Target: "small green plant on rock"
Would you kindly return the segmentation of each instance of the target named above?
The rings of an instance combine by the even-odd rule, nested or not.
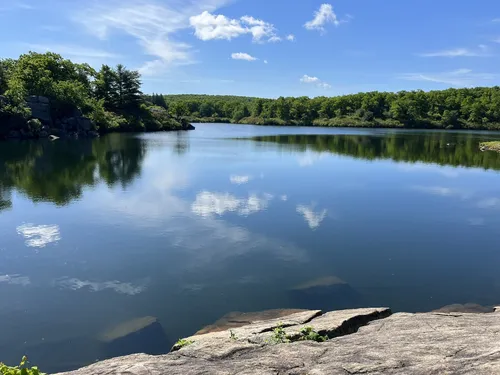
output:
[[[39,367],[34,366],[30,368],[27,367],[28,360],[26,356],[24,356],[21,361],[22,362],[18,365],[20,366],[11,367],[4,364],[0,362],[0,374],[3,375],[47,375],[45,374],[40,372],[38,368]]]
[[[179,350],[194,343],[193,341],[185,339],[179,339],[176,343],[173,348],[174,352],[176,350]]]
[[[300,332],[300,336],[299,334],[298,338],[295,338],[291,341],[309,341],[324,342],[328,340],[328,338],[329,337],[320,335],[318,332],[314,331],[313,327],[307,326],[309,327],[304,327]]]
[[[270,343],[277,344],[290,342],[289,338],[287,336],[282,323],[280,323],[277,327],[273,329],[273,334],[270,340]]]
[[[235,333],[231,330],[230,331],[230,339],[234,341],[236,341],[238,339]]]

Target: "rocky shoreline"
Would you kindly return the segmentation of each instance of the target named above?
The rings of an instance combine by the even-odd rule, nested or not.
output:
[[[84,116],[80,110],[75,108],[71,114],[63,117],[54,118],[51,112],[51,102],[49,98],[42,96],[35,96],[31,95],[26,100],[26,106],[31,110],[31,118],[24,124],[10,124],[8,127],[12,129],[5,135],[5,139],[9,140],[42,139],[49,139],[53,140],[61,138],[78,139],[99,137],[101,133],[98,126],[89,118]],[[195,130],[194,126],[184,121],[180,121],[181,126],[174,130]],[[8,103],[6,96],[0,96],[0,105]],[[162,109],[157,108],[151,111],[158,115],[163,115],[163,113],[157,113],[157,111],[167,112]],[[13,119],[13,122],[20,121],[19,119]]]
[[[137,354],[108,360],[65,374],[70,375],[125,374],[140,375],[189,374],[398,374],[500,374],[500,308],[486,314],[454,312],[460,308],[450,308],[444,312],[418,313],[393,313],[387,308],[366,308],[323,313],[318,310],[291,311],[289,316],[278,310],[267,315],[278,317],[259,321],[249,321],[252,315],[226,317],[226,322],[232,328],[225,330],[215,328],[203,330],[204,334],[199,334],[180,340],[173,348],[171,353],[164,355]]]

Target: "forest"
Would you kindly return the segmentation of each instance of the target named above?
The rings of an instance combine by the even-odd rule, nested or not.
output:
[[[403,128],[469,129],[492,130],[500,130],[500,87],[451,89],[439,91],[403,91],[395,93],[387,92],[371,92],[332,97],[300,97],[296,98],[286,97],[271,99],[228,96],[190,95],[164,95],[154,94],[147,97],[149,101],[163,107],[176,116],[185,117],[192,122],[227,122],[245,124],[272,125],[335,126]]]
[[[141,90],[140,74],[136,71],[126,69],[123,65],[118,65],[114,68],[104,64],[98,71],[87,64],[79,64],[63,58],[59,54],[49,53],[42,54],[32,52],[20,56],[18,60],[10,59],[0,60],[0,138],[12,135],[26,135],[26,138],[36,138],[43,133],[59,135],[63,132],[80,130],[71,128],[77,121],[67,121],[67,127],[64,120],[79,118],[89,119],[94,131],[102,133],[114,131],[152,131],[178,129],[186,126],[185,122],[172,118],[164,108],[155,106],[146,100]],[[43,103],[30,104],[29,99],[43,97]],[[35,110],[44,116],[35,116]],[[49,113],[45,114],[44,105]]]
[[[89,65],[75,63],[51,52],[42,54],[31,52],[16,59],[0,59],[0,139],[19,133],[35,138],[42,134],[62,134],[71,127],[69,119],[81,116],[90,121],[94,132],[179,130],[191,128],[188,122],[228,122],[238,124],[368,127],[500,130],[500,87],[482,87],[431,91],[371,92],[332,97],[282,97],[271,99],[231,96],[143,94],[141,90],[141,77],[137,71],[127,69],[122,65],[112,67],[104,65],[97,71]],[[50,116],[43,121],[33,113],[33,105],[27,101],[32,98],[49,98]],[[80,129],[69,129],[76,132]]]

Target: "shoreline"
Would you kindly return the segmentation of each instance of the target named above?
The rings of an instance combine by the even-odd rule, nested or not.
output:
[[[394,125],[381,123],[382,122],[368,122],[357,120],[355,125],[350,125],[349,121],[342,122],[337,125],[319,124],[310,123],[306,124],[302,123],[295,123],[291,122],[287,123],[277,123],[272,120],[274,119],[262,119],[264,123],[252,122],[247,122],[243,120],[235,122],[228,118],[199,118],[186,116],[187,120],[191,123],[206,124],[220,124],[243,125],[263,126],[292,127],[321,128],[336,128],[369,129],[387,129],[410,130],[430,130],[452,132],[476,131],[487,132],[485,131],[500,133],[500,123],[497,128],[479,127],[472,127],[450,128],[435,126],[408,127],[403,124]]]
[[[185,131],[191,131],[196,129],[190,122],[189,125],[178,129],[171,128],[167,129],[146,131],[128,130],[105,132],[93,131],[83,135],[78,132],[69,132],[62,136],[60,132],[57,135],[50,132],[41,136],[24,136],[20,135],[15,137],[9,136],[4,137],[0,137],[0,142],[11,141],[30,141],[47,140],[54,141],[60,139],[72,140],[87,139],[91,139],[98,138],[110,134],[120,134],[135,133],[139,134],[156,133],[172,132]]]
[[[249,126],[270,127],[287,128],[328,129],[368,130],[393,130],[405,132],[410,132],[414,131],[419,132],[437,132],[435,133],[443,132],[451,134],[456,133],[460,134],[460,133],[483,134],[488,133],[497,135],[500,134],[500,129],[457,128],[452,129],[438,128],[419,128],[397,127],[385,127],[351,126],[330,126],[308,125],[272,125],[268,124],[264,125],[249,123],[238,123],[221,121],[219,122],[208,122],[199,120],[194,120],[188,119],[189,123],[196,125],[205,125],[222,124],[240,126]],[[317,134],[311,133],[312,136]]]
[[[161,355],[136,354],[107,360],[73,371],[62,373],[68,375],[95,375],[105,373],[109,375],[126,373],[134,375],[195,374],[339,374],[369,373],[374,374],[426,374],[430,373],[479,374],[500,373],[500,353],[497,348],[500,329],[500,308],[490,313],[471,313],[450,311],[425,313],[392,313],[390,309],[382,307],[323,312],[319,310],[306,310],[277,318],[251,322],[245,325],[222,331],[214,331],[189,337],[178,341],[169,354]]]

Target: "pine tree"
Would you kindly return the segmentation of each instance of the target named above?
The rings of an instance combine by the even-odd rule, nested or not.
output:
[[[106,109],[111,110],[116,108],[118,99],[117,94],[117,76],[115,71],[110,67],[106,65],[103,65],[97,75],[94,85],[95,89],[94,89],[96,98],[104,100],[104,105]]]

